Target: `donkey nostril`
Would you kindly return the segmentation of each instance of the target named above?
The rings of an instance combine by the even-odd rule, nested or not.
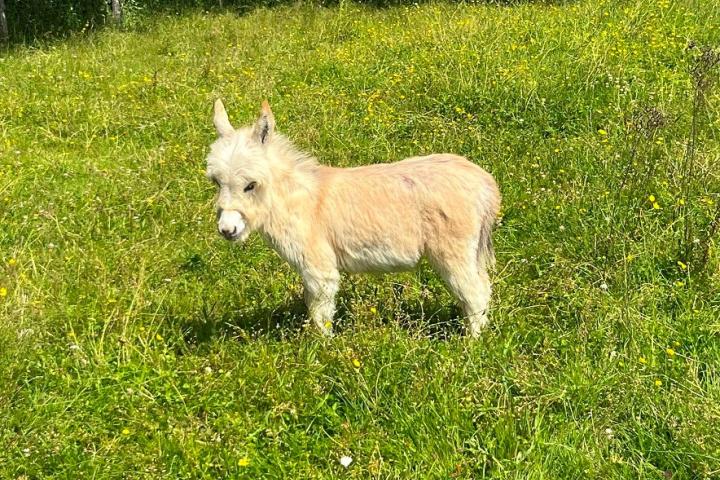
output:
[[[237,226],[233,226],[231,231],[229,227],[225,227],[219,228],[219,231],[224,237],[229,239],[234,237],[238,235],[238,230]]]

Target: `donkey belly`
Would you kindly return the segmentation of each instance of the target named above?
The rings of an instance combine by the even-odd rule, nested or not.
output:
[[[387,246],[379,245],[367,245],[363,246],[346,247],[337,252],[339,270],[351,273],[374,272],[388,272],[409,270],[414,268],[417,264],[421,256],[420,252],[413,249],[403,250],[394,249]]]

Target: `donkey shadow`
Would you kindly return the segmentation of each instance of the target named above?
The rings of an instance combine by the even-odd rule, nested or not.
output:
[[[231,338],[240,341],[246,341],[254,338],[266,336],[276,340],[283,340],[300,334],[306,329],[307,319],[306,307],[302,298],[296,297],[276,306],[262,307],[256,307],[250,310],[232,310],[222,305],[216,304],[204,306],[200,314],[192,318],[176,319],[184,334],[185,343],[191,345],[200,345],[219,337]]]
[[[202,345],[218,338],[228,338],[240,341],[250,341],[255,338],[264,337],[279,341],[284,341],[308,334],[317,334],[308,320],[307,308],[302,297],[298,296],[277,305],[266,307],[258,307],[244,311],[232,311],[219,304],[204,306],[200,314],[190,318],[175,318],[176,322],[183,332],[186,345]],[[414,303],[404,302],[389,314],[381,311],[381,317],[375,321],[367,322],[357,318],[349,304],[348,295],[338,295],[337,309],[333,327],[335,335],[341,335],[348,330],[368,328],[374,325],[395,325],[414,336],[440,340],[445,340],[463,334],[462,317],[461,309],[453,303],[445,303],[433,298],[427,298]]]

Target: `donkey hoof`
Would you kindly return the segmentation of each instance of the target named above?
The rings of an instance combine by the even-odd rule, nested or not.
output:
[[[333,336],[332,323],[328,321],[322,324],[318,323],[314,323],[314,327],[312,330],[313,332],[322,337],[329,338]],[[310,321],[305,325],[310,327]]]

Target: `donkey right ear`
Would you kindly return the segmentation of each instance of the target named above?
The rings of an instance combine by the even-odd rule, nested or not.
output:
[[[254,127],[253,132],[254,137],[259,143],[264,144],[269,142],[273,135],[275,127],[275,119],[269,104],[267,100],[263,100],[260,115]]]
[[[217,99],[214,104],[214,113],[213,122],[219,136],[222,137],[228,136],[234,133],[234,127],[230,124],[228,116],[224,106],[221,100]]]

